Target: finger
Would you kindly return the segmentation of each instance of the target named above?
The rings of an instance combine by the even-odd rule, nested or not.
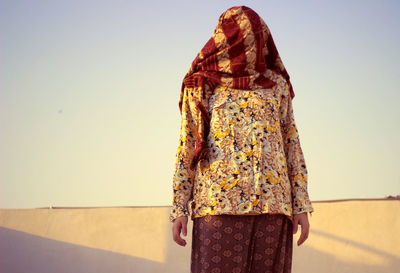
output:
[[[173,238],[176,243],[182,246],[184,246],[186,245],[186,241],[182,238],[180,236],[181,227],[181,223],[176,223],[178,224],[174,225],[173,230]]]
[[[301,234],[299,240],[297,241],[297,245],[299,246],[308,238],[309,230],[309,229],[307,225],[302,225],[301,228]]]
[[[294,217],[293,226],[293,234],[296,234],[298,229],[298,218],[296,217]]]
[[[184,236],[187,236],[187,223],[183,223],[183,230],[182,231]]]
[[[186,245],[186,241],[180,237],[181,236],[175,234],[174,237],[174,241],[178,244],[182,246],[185,246]]]
[[[298,247],[299,246],[304,243],[304,242],[307,238],[307,236],[303,233],[300,237],[297,243]]]

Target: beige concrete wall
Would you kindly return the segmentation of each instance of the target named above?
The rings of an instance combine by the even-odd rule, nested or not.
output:
[[[187,244],[184,248],[173,242],[171,232],[172,224],[167,220],[170,207],[157,207],[135,208],[93,208],[39,209],[0,209],[0,273],[61,273],[72,272],[76,273],[145,272],[155,273],[159,272],[190,273],[190,257],[192,221],[189,221]],[[311,228],[308,240],[299,247],[295,244],[300,234],[295,234],[293,269],[294,273],[310,272],[371,273],[399,272],[400,264],[400,219],[400,200],[360,200],[336,202],[314,202],[315,213],[309,217]]]

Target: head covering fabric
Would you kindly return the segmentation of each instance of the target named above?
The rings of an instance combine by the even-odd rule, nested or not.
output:
[[[197,125],[196,132],[195,151],[190,166],[193,170],[199,161],[208,157],[207,139],[210,128],[210,117],[208,111],[208,101],[217,85],[221,85],[235,89],[252,90],[272,88],[276,83],[268,77],[266,72],[268,69],[283,76],[288,83],[291,99],[294,95],[289,76],[282,62],[268,27],[261,17],[253,10],[246,6],[234,6],[221,14],[212,36],[196,56],[184,78],[182,84],[179,105],[180,112],[182,113],[183,94],[185,88],[195,95],[196,100],[195,105],[199,112],[195,117]]]

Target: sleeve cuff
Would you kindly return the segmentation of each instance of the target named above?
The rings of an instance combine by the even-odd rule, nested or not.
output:
[[[305,193],[304,190],[299,190],[298,189],[297,194],[293,201],[293,215],[300,214],[300,213],[309,212],[311,216],[312,211],[313,213],[314,211],[314,209],[310,200],[306,191]]]
[[[170,222],[174,222],[176,218],[183,216],[190,216],[190,215],[186,207],[180,205],[176,205],[172,207],[169,216],[169,220]]]

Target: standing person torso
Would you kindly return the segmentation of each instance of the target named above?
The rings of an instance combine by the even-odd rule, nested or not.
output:
[[[255,90],[245,90],[229,88],[220,85],[215,88],[209,101],[208,110],[210,114],[210,130],[207,141],[210,153],[206,160],[201,160],[193,171],[189,166],[195,147],[196,111],[194,95],[185,89],[182,106],[182,115],[179,144],[177,149],[173,182],[173,206],[169,217],[171,221],[180,216],[189,216],[193,219],[207,215],[230,214],[238,215],[267,213],[276,214],[284,214],[292,220],[292,215],[304,212],[313,212],[313,208],[307,192],[307,170],[294,117],[288,85],[284,77],[268,69],[264,74],[278,83],[271,88]]]

